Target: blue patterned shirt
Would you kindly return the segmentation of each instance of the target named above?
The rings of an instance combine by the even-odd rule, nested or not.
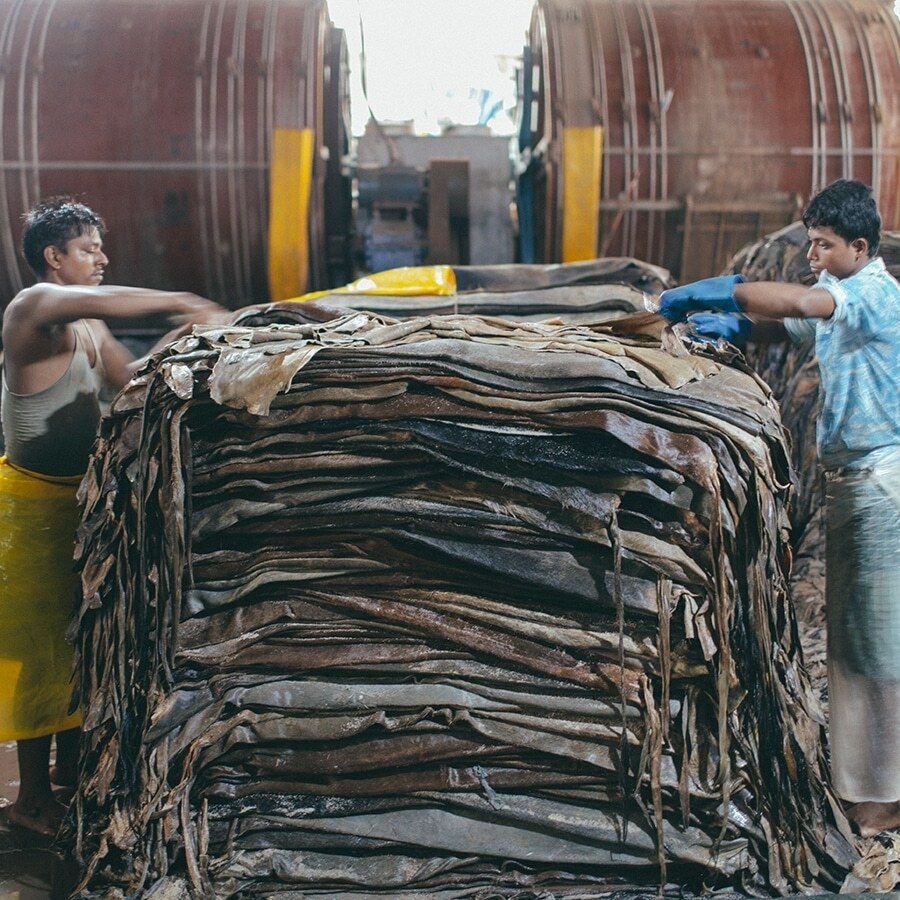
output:
[[[842,280],[822,271],[816,286],[830,292],[837,306],[830,319],[785,319],[785,326],[795,341],[814,337],[822,391],[817,429],[818,456],[826,468],[843,466],[880,447],[900,446],[900,284],[887,270],[882,259],[877,256],[856,274]]]

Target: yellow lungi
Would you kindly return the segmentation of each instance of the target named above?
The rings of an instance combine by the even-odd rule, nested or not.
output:
[[[73,647],[66,641],[66,632],[72,617],[77,580],[73,567],[74,537],[78,519],[76,493],[80,478],[56,478],[29,473],[13,467],[5,457],[0,457],[0,741],[34,738],[80,726],[80,713],[68,714],[73,685],[72,678]]]

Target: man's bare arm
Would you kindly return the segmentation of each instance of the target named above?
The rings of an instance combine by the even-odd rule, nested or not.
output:
[[[106,322],[122,322],[137,318],[158,317],[162,323],[175,324],[185,331],[192,323],[221,322],[232,317],[233,313],[210,301],[188,292],[167,292],[123,286],[60,285],[42,282],[20,292],[6,308],[3,318],[3,338],[7,350],[8,378],[14,390],[27,393],[43,388],[62,372],[70,343],[60,340],[60,331],[76,320],[93,320],[92,329],[99,342],[104,367],[111,384],[118,388],[127,382],[135,366],[132,354],[111,335]],[[59,362],[50,363],[55,356]]]
[[[39,330],[80,319],[99,319],[105,321],[126,321],[130,319],[160,316],[176,322],[203,322],[209,317],[219,317],[228,312],[216,303],[188,292],[170,292],[127,286],[103,285],[59,285],[48,282],[41,282],[20,292],[8,306],[4,316],[4,327]]]
[[[746,282],[733,285],[733,296],[742,311],[752,316],[769,319],[798,318],[829,318],[834,312],[835,302],[830,292],[821,288],[783,282]]]

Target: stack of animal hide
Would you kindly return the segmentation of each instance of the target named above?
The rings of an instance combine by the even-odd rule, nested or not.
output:
[[[347,898],[579,897],[666,885],[786,893],[836,890],[854,857],[827,781],[821,727],[813,718],[788,588],[789,455],[776,404],[758,375],[718,347],[691,354],[661,320],[641,313],[589,328],[450,315],[391,320],[360,312],[322,323],[300,303],[253,311],[226,328],[199,330],[157,355],[115,400],[85,478],[77,555],[84,589],[76,631],[84,718],[82,768],[69,838],[83,870],[78,895]]]
[[[645,309],[644,298],[675,285],[668,270],[628,257],[611,257],[559,265],[492,265],[451,267],[455,290],[449,294],[368,292],[364,290],[354,293],[360,281],[318,299],[318,303],[335,304],[346,309],[364,310],[396,318],[445,314],[501,317],[518,321],[552,321],[569,324],[593,324]]]

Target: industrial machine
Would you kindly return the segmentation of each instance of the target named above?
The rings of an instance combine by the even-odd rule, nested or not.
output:
[[[107,219],[111,257],[108,282],[191,290],[233,307],[345,284],[364,271],[420,262],[551,263],[610,256],[633,257],[668,268],[680,281],[714,273],[746,242],[793,220],[808,195],[837,176],[857,177],[872,184],[888,229],[900,228],[900,30],[889,0],[535,0],[522,66],[518,141],[477,133],[365,135],[355,144],[350,129],[346,35],[330,21],[326,0],[190,0],[138,3],[133,0],[13,0],[0,6],[0,107],[0,297],[10,297],[32,280],[17,248],[22,215],[35,201],[55,193],[75,193]]]
[[[355,171],[358,187],[356,221],[357,264],[369,272],[398,266],[430,263],[492,265],[512,262],[514,251],[514,234],[510,210],[514,197],[512,189],[513,172],[508,138],[491,134],[489,129],[481,126],[455,127],[439,135],[415,135],[408,123],[371,123],[365,134],[358,139]]]
[[[17,249],[22,214],[40,198],[65,192],[82,197],[105,217],[110,233],[109,282],[194,291],[234,307],[275,297],[291,296],[350,279],[351,182],[344,168],[350,140],[345,34],[331,24],[325,0],[185,0],[177,3],[124,0],[14,0],[0,6],[2,133],[0,137],[0,296],[9,297],[32,279]]]
[[[718,273],[738,247],[796,218],[799,207],[814,192],[840,176],[871,183],[888,229],[900,228],[900,23],[889,0],[539,0],[534,5],[521,81],[518,199],[522,261],[566,261],[608,255],[634,256],[667,267],[683,281]]]

